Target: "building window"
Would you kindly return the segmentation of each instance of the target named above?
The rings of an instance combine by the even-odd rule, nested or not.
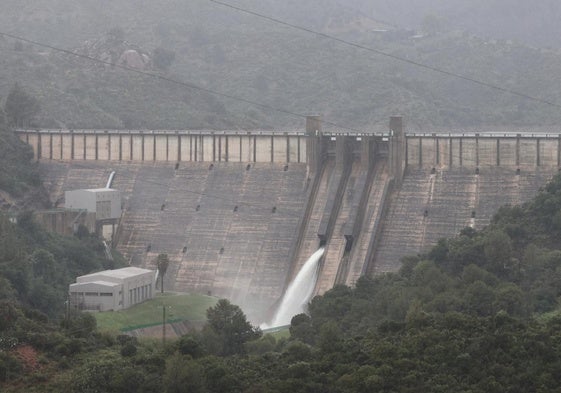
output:
[[[99,296],[113,296],[113,293],[100,293]]]
[[[85,292],[85,296],[98,296],[100,295],[96,292]]]

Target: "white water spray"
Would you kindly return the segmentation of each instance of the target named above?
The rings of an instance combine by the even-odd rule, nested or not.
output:
[[[262,325],[263,329],[289,325],[293,316],[302,313],[306,311],[306,307],[313,293],[316,284],[318,271],[319,262],[324,252],[323,246],[315,252],[305,263],[295,278],[288,287],[283,297],[280,305],[271,323]]]
[[[116,172],[114,171],[111,172],[105,187],[106,188],[108,189],[111,188],[112,183]]]

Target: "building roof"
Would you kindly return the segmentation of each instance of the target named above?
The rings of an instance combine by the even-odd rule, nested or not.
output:
[[[95,284],[100,286],[111,287],[117,287],[121,285],[120,283],[111,282],[99,280],[95,280],[97,281],[91,281],[76,283],[70,284],[70,288],[71,288],[82,285],[91,284]]]
[[[91,189],[83,189],[83,191],[94,192],[119,192],[118,190],[110,188],[93,188]]]
[[[105,276],[123,279],[136,276],[147,273],[155,274],[155,271],[136,267],[128,267],[119,269],[111,270],[107,270],[93,273],[79,277],[82,279],[89,277],[94,277]]]

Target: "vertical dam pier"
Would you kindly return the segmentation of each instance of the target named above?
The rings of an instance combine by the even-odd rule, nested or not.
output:
[[[456,234],[465,227],[483,228],[501,205],[522,203],[532,198],[561,167],[561,135],[552,133],[406,133],[401,117],[391,117],[387,131],[376,133],[358,133],[323,130],[320,116],[309,116],[304,129],[287,131],[43,130],[16,130],[20,138],[32,147],[53,205],[64,207],[64,190],[103,187],[111,173],[115,172],[112,187],[121,191],[123,198],[123,211],[113,245],[133,266],[152,267],[158,253],[167,253],[171,262],[166,278],[166,289],[184,292],[194,292],[224,297],[240,305],[253,321],[263,321],[307,259],[321,246],[325,250],[320,262],[315,294],[320,294],[339,284],[353,285],[363,275],[372,275],[399,270],[401,257],[426,251],[441,238]]]

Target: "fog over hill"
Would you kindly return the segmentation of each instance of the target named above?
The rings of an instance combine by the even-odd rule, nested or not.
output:
[[[41,101],[42,111],[34,125],[47,127],[136,128],[242,128],[303,126],[303,119],[285,112],[300,114],[322,113],[327,120],[349,127],[370,127],[385,123],[391,114],[404,114],[416,128],[499,126],[545,126],[561,123],[558,108],[421,68],[243,13],[207,0],[186,1],[108,0],[4,0],[0,20],[3,31],[111,61],[131,58],[132,49],[147,59],[144,71],[199,87],[194,89],[86,61],[28,44],[18,47],[13,39],[1,38],[0,97],[6,97],[14,82],[18,81]],[[545,0],[534,6],[521,1],[415,1],[317,0],[276,2],[269,0],[231,0],[230,4],[341,38],[385,53],[556,103],[561,103],[561,56],[557,21],[561,8],[556,2]],[[174,54],[167,67],[154,67],[154,55],[157,51]],[[280,109],[275,111],[204,91],[209,90]],[[112,31],[122,32],[122,38],[103,46]]]
[[[362,18],[374,22],[407,29],[420,29],[426,17],[432,15],[438,17],[450,29],[460,29],[489,38],[510,39],[540,47],[561,47],[561,27],[558,22],[561,17],[561,3],[555,0],[542,0],[535,2],[516,0],[392,0],[288,0],[281,2],[270,0],[232,0],[225,3],[247,8],[295,23],[318,29],[328,29],[332,22]],[[4,0],[0,17],[3,26],[12,31],[40,33],[40,37],[51,39],[56,43],[75,43],[118,25],[147,38],[155,26],[183,24],[190,25],[221,25],[226,29],[243,22],[235,12],[206,0],[198,0],[187,2],[176,0],[147,1],[143,0],[84,0],[77,2],[70,0]],[[159,33],[152,31],[153,37]]]
[[[561,16],[561,3],[555,0],[541,0],[537,2],[531,2],[520,0],[352,0],[310,0],[303,2],[292,0],[282,2],[247,0],[236,0],[235,3],[295,21],[319,28],[327,28],[329,20],[348,18],[352,16],[366,18],[383,24],[387,27],[396,27],[415,30],[421,29],[427,17],[439,18],[444,28],[452,30],[463,30],[489,38],[512,40],[538,47],[561,47],[561,27],[559,23]]]

